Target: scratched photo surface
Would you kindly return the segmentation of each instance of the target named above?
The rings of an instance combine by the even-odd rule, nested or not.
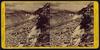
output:
[[[5,5],[5,47],[93,47],[94,45],[94,14],[94,3],[92,2],[6,2]]]

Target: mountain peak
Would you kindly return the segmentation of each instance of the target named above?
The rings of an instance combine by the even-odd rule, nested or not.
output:
[[[88,6],[82,9],[78,12],[78,14],[82,14],[89,10],[89,9],[93,10],[90,8],[93,8],[93,3],[90,3]]]
[[[50,3],[47,3],[43,6],[45,7],[40,8],[34,12],[35,16],[37,14],[39,14],[43,12],[47,9],[50,8]]]

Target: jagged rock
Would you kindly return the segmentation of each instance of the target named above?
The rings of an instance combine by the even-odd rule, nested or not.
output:
[[[66,10],[57,10],[50,8],[50,3],[45,4],[44,7],[40,8],[33,13],[31,14],[27,12],[21,11],[22,12],[16,11],[16,12],[13,12],[16,13],[16,14],[13,14],[13,13],[10,14],[12,17],[14,15],[17,16],[17,12],[20,17],[20,13],[22,13],[23,14],[24,13],[24,15],[22,15],[23,16],[26,15],[25,17],[29,15],[26,15],[27,13],[30,14],[29,16],[31,16],[30,18],[29,17],[27,19],[30,19],[29,20],[22,23],[21,21],[21,24],[18,24],[12,27],[9,27],[9,29],[6,30],[6,31],[9,31],[9,30],[15,30],[11,32],[14,32],[12,33],[13,34],[13,33],[17,33],[17,35],[16,36],[10,35],[8,32],[6,32],[6,38],[7,40],[6,40],[6,45],[7,47],[10,47],[8,46],[8,43],[10,43],[11,44],[12,43],[13,45],[11,45],[11,47],[16,47],[14,46],[15,44],[14,43],[16,43],[17,44],[16,46],[18,45],[17,43],[20,43],[23,40],[22,44],[24,44],[24,45],[19,45],[19,47],[47,47],[48,45],[49,47],[71,47],[74,46],[75,47],[75,46],[79,46],[80,45],[80,46],[84,46],[79,44],[81,44],[81,42],[87,41],[87,43],[91,41],[93,42],[93,34],[92,35],[90,34],[87,35],[87,34],[85,36],[82,36],[82,39],[77,41],[77,38],[80,39],[80,38],[78,38],[79,36],[76,37],[77,34],[77,32],[80,32],[78,34],[81,33],[81,30],[78,28],[78,29],[76,29],[77,28],[77,26],[80,26],[80,24],[82,20],[81,17],[82,17],[82,14],[85,14],[85,15],[88,14],[89,11],[90,16],[94,17],[92,15],[93,15],[93,9],[92,9],[93,6],[92,6],[92,4],[88,5],[88,7],[84,8],[77,13],[74,12],[71,12]],[[15,40],[14,43],[13,42],[7,42],[7,41],[10,41],[14,39]],[[38,30],[37,29],[40,29],[41,31],[39,31],[39,32],[42,32],[38,34]],[[71,34],[73,37],[71,42]],[[35,16],[37,19],[33,19],[34,17]],[[22,17],[24,19],[22,16],[20,19],[21,20]],[[37,20],[37,21],[34,21],[34,20]],[[37,31],[35,31],[35,28]],[[19,22],[17,21],[16,23]],[[38,28],[36,29],[36,27]],[[32,36],[33,34],[34,36]],[[11,40],[9,38],[11,38]],[[88,41],[89,39],[90,41]],[[15,42],[16,40],[17,42]],[[87,46],[89,46],[86,44]],[[93,26],[90,26],[93,27]],[[87,32],[90,33],[90,32]],[[32,19],[31,18],[32,17]],[[38,23],[36,24],[36,23]],[[34,26],[34,25],[36,25]],[[89,27],[89,28],[91,28]],[[74,33],[72,34],[72,33]],[[28,36],[28,35],[30,35]],[[88,37],[88,36],[90,36]],[[14,38],[14,37],[16,37]],[[26,40],[24,41],[24,40]],[[67,43],[65,44],[65,43]],[[90,9],[90,10],[89,10]],[[55,10],[55,11],[54,10]],[[18,12],[19,12],[19,13]],[[7,14],[6,15],[7,15]],[[9,16],[9,15],[8,15]],[[90,17],[91,18],[91,17]],[[85,19],[85,18],[84,18]],[[37,19],[38,19],[38,20]],[[88,19],[87,19],[88,20]],[[83,23],[84,24],[84,23]],[[88,24],[88,23],[87,23]],[[76,30],[75,29],[76,29]],[[78,29],[79,29],[79,30]],[[75,30],[75,31],[74,30]],[[91,31],[92,32],[92,31]],[[8,34],[9,34],[9,35]],[[38,34],[38,35],[37,34]],[[8,36],[7,35],[8,35]],[[91,36],[90,35],[91,35]],[[12,38],[13,37],[13,38]],[[74,40],[73,40],[74,39]],[[76,39],[76,40],[75,39]],[[76,43],[75,43],[76,42]],[[85,45],[85,44],[84,44]]]

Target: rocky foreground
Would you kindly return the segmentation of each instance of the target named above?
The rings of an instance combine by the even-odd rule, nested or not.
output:
[[[50,11],[49,10],[50,14],[48,15],[46,14],[49,19],[50,19],[49,22],[50,23],[48,27],[47,25],[47,29],[45,31],[41,32],[41,29],[36,29],[37,25],[35,24],[38,23],[38,17],[40,12],[37,12],[40,11],[41,9],[37,11],[35,13],[31,12],[33,13],[22,13],[22,10],[19,14],[19,16],[18,14],[13,12],[13,14],[9,13],[6,14],[6,17],[10,16],[8,17],[10,18],[6,18],[9,22],[7,22],[11,24],[6,24],[5,37],[6,40],[5,41],[6,47],[93,47],[94,45],[94,34],[93,30],[94,30],[93,24],[94,26],[93,19],[94,19],[93,16],[93,6],[91,9],[91,3],[89,8],[89,5],[85,8],[86,12],[83,11],[85,10],[80,10],[80,11],[75,13],[75,12],[66,11],[64,10],[65,11],[61,10],[55,10],[54,12],[54,9],[49,9]],[[81,25],[79,24],[82,22],[83,12],[85,13],[83,14],[87,14],[89,13],[90,15],[91,21],[92,19],[91,23],[88,24],[89,27],[87,29],[81,28],[83,29],[80,29]],[[46,9],[49,7],[42,7],[45,8],[41,10],[43,10],[42,14],[44,14],[49,11],[45,10]],[[11,19],[13,18],[14,19],[17,19],[13,21],[12,19],[11,22],[9,21],[11,20],[8,20]],[[18,17],[14,18],[13,17],[13,16],[17,16]],[[22,15],[20,14],[21,12],[22,14]],[[17,22],[14,22],[15,21]]]

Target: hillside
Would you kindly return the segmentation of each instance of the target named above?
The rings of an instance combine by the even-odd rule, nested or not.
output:
[[[92,47],[94,45],[94,41],[93,36],[94,38],[93,25],[94,25],[93,20],[94,19],[93,16],[93,7],[92,7],[88,5],[84,10],[80,10],[79,12],[73,12],[66,10],[61,10],[50,8],[50,3],[49,5],[48,3],[43,6],[45,7],[40,8],[37,10],[33,12],[28,12],[24,11],[20,10],[22,11],[10,10],[8,9],[6,12],[5,16],[6,16],[5,18],[6,22],[5,20],[6,26],[5,24],[6,28],[5,33],[6,39],[5,41],[6,47]],[[84,24],[90,26],[86,29],[84,28],[80,29],[80,27],[83,25],[79,24],[85,21],[83,21],[84,17],[83,14],[88,15],[91,19],[91,23],[86,24]],[[42,23],[44,21],[45,23],[45,19],[44,18],[47,18],[48,22],[40,25],[36,24],[38,23]],[[35,29],[38,27],[36,26],[40,26],[42,25],[45,27],[43,28],[39,27],[39,29]],[[43,20],[42,18],[43,17]],[[43,30],[45,31],[42,31]]]

